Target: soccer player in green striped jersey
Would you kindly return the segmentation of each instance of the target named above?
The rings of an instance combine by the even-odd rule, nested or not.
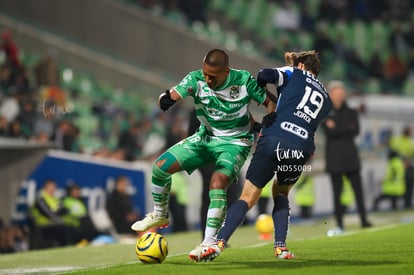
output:
[[[154,211],[146,215],[145,219],[135,222],[130,229],[140,232],[155,227],[163,227],[169,224],[168,213],[168,199],[171,186],[171,174],[184,170],[191,173],[198,168],[210,163],[215,163],[215,168],[211,177],[209,194],[210,200],[204,241],[189,253],[189,258],[195,261],[199,260],[200,251],[213,243],[224,218],[227,209],[226,200],[226,191],[230,184],[235,180],[249,153],[255,139],[251,130],[254,123],[249,110],[249,105],[252,100],[267,107],[268,114],[275,110],[275,101],[265,89],[259,86],[254,77],[247,71],[230,68],[228,55],[220,49],[213,49],[207,53],[203,60],[202,69],[188,73],[180,83],[160,95],[158,102],[160,108],[164,111],[168,110],[172,105],[188,96],[193,98],[197,117],[200,122],[200,127],[196,133],[169,148],[154,162],[151,188],[154,205]]]

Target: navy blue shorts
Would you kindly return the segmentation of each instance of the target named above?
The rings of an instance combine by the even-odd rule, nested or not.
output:
[[[247,171],[246,178],[259,188],[263,188],[274,176],[276,174],[279,185],[290,185],[296,183],[304,169],[305,165],[309,158],[309,155],[301,148],[295,144],[276,136],[261,136],[258,141],[256,149]]]

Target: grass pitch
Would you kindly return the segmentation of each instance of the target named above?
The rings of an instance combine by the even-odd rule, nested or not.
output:
[[[369,215],[375,226],[368,229],[360,229],[356,216],[348,215],[345,221],[347,228],[346,233],[340,236],[326,237],[326,231],[335,225],[331,219],[318,219],[305,223],[296,223],[292,221],[288,237],[288,246],[298,257],[293,260],[279,260],[274,258],[272,241],[260,241],[257,234],[252,226],[244,226],[238,229],[229,242],[230,246],[218,258],[211,262],[194,263],[187,259],[187,252],[200,242],[201,236],[200,232],[193,232],[165,235],[169,243],[169,255],[164,263],[156,265],[143,264],[136,259],[133,242],[128,244],[115,244],[100,246],[90,246],[82,248],[72,247],[25,252],[16,254],[0,255],[0,274],[152,274],[253,274],[273,274],[277,272],[285,272],[289,274],[400,274],[414,274],[414,211],[400,211],[398,212],[382,212]]]

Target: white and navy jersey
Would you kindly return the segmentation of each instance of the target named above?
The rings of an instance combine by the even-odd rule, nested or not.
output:
[[[313,154],[315,149],[314,140],[314,134],[321,121],[326,117],[332,108],[332,104],[328,94],[322,83],[310,72],[291,67],[283,67],[279,68],[267,68],[260,71],[257,78],[258,83],[262,86],[268,83],[275,84],[279,94],[276,110],[276,119],[272,126],[262,129],[262,135],[269,135],[278,136],[294,143],[298,145],[306,151],[309,155]]]

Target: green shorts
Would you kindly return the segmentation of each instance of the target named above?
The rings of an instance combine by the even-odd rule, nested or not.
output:
[[[171,147],[166,151],[173,155],[177,160],[180,165],[181,169],[186,171],[190,174],[198,168],[211,163],[215,164],[214,172],[220,172],[226,175],[233,181],[237,178],[238,174],[250,152],[251,148],[251,140],[245,139],[237,139],[221,138],[195,133],[195,134],[183,140]],[[158,158],[162,159],[163,155]]]

